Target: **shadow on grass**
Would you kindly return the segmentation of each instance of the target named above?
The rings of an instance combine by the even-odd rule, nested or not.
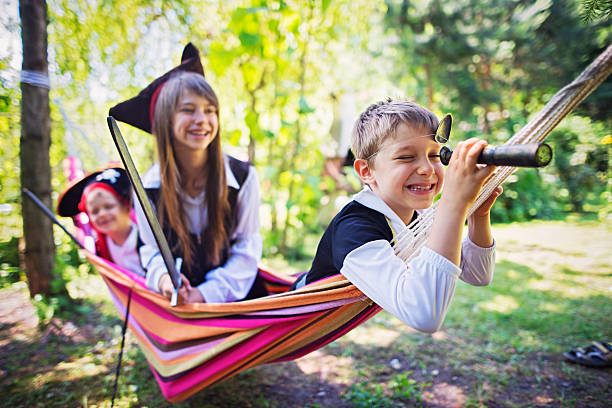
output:
[[[506,343],[499,343],[483,337],[474,336],[467,330],[444,327],[442,331],[433,336],[404,330],[394,341],[384,346],[376,345],[376,338],[367,344],[344,338],[325,348],[325,352],[339,357],[350,356],[355,363],[351,383],[378,384],[388,390],[393,379],[400,373],[407,373],[422,392],[420,401],[415,405],[394,401],[395,406],[448,407],[576,407],[607,408],[612,397],[612,369],[601,370],[570,364],[559,354],[535,347],[525,350],[519,350]],[[388,316],[365,324],[386,327],[385,320],[395,319]],[[522,329],[516,328],[507,331],[511,334]]]
[[[561,270],[562,273],[568,275],[580,276],[601,277],[612,277],[612,272],[607,273],[593,272],[589,273],[582,271],[576,270],[566,267],[562,267]],[[602,265],[602,269],[607,266],[607,265],[603,266]]]
[[[87,315],[74,315],[72,320],[53,318],[47,326],[21,333],[13,338],[9,338],[9,331],[16,324],[5,324],[0,327],[0,339],[8,339],[0,347],[0,393],[3,397],[3,406],[22,407],[110,406],[121,339],[121,328],[122,322],[114,312],[104,313],[109,305],[101,305],[88,300],[80,300],[81,310],[93,310]],[[239,374],[224,382],[201,391],[184,402],[173,404],[165,400],[144,356],[138,347],[135,337],[128,332],[123,358],[115,406],[190,407],[351,407],[342,397],[343,388],[334,382],[322,380],[318,373],[308,375],[303,373],[295,362],[290,362],[260,366]]]
[[[53,317],[48,324],[37,327],[21,327],[17,324],[3,324],[0,328],[0,339],[11,339],[0,344],[0,393],[3,397],[3,406],[20,407],[34,407],[38,406],[51,407],[80,406],[90,393],[107,393],[109,381],[114,373],[117,338],[116,334],[120,328],[121,320],[116,317],[99,312],[100,305],[86,299],[79,299],[75,304],[75,310],[87,310],[86,314],[75,312],[68,321],[65,310],[61,317]],[[24,292],[24,302],[29,300]]]
[[[330,381],[322,380],[319,373],[305,374],[295,362],[288,362],[259,366],[238,374],[219,384],[214,385],[199,392],[185,401],[173,404],[165,400],[150,369],[142,353],[138,352],[133,361],[134,364],[129,374],[125,375],[121,381],[120,390],[125,391],[129,389],[128,383],[139,385],[135,395],[138,403],[146,406],[183,408],[188,407],[202,407],[206,408],[227,407],[285,407],[289,408],[316,407],[329,407],[348,408],[352,406],[342,396],[344,388]]]
[[[459,284],[442,330],[433,336],[412,332],[387,313],[382,313],[367,323],[370,332],[395,330],[402,333],[385,347],[377,346],[377,340],[367,334],[360,339],[365,345],[350,340],[350,335],[338,341],[336,347],[327,347],[326,351],[339,355],[349,355],[358,363],[355,369],[367,372],[369,380],[384,384],[394,371],[389,362],[395,358],[395,366],[408,371],[417,383],[431,382],[433,386],[424,392],[433,394],[422,406],[484,406],[497,407],[532,406],[572,406],[607,407],[612,396],[612,369],[599,370],[571,364],[565,361],[562,352],[578,346],[586,346],[593,340],[612,340],[612,303],[602,288],[599,292],[569,279],[563,272],[550,271],[540,272],[520,263],[502,261],[496,267],[496,275],[492,286],[482,288]],[[453,395],[463,394],[462,401],[440,402],[444,395],[436,395],[435,388],[448,389],[449,385]]]
[[[609,296],[603,293],[598,293],[582,284],[565,277],[562,271],[552,277],[539,273],[524,265],[506,261],[496,264],[496,274],[493,284],[487,288],[478,288],[460,284],[447,317],[446,326],[466,330],[483,340],[510,345],[519,350],[528,351],[534,349],[557,352],[589,339],[612,339],[612,303]]]
[[[390,381],[399,374],[407,373],[424,398],[417,404],[424,407],[469,406],[511,407],[516,406],[569,407],[574,406],[607,407],[611,397],[612,373],[608,370],[595,370],[565,363],[561,352],[576,346],[585,346],[595,339],[612,339],[612,305],[608,296],[590,291],[572,292],[576,285],[566,278],[576,276],[561,269],[558,276],[536,271],[519,263],[504,261],[497,264],[495,280],[490,287],[480,288],[459,284],[442,331],[434,336],[414,332],[384,312],[346,336],[320,350],[322,357],[344,358],[344,366],[327,366],[306,374],[296,362],[266,365],[250,369],[218,385],[205,389],[184,402],[173,405],[164,399],[144,357],[137,347],[133,336],[129,335],[123,363],[116,406],[197,407],[347,407],[354,405],[344,397],[348,384],[380,384],[389,395]],[[84,305],[95,312],[73,319],[78,330],[65,332],[68,321],[57,322],[55,329],[39,331],[29,337],[15,337],[0,346],[0,391],[7,406],[48,407],[93,405],[109,407],[119,346],[121,321],[116,314],[99,312],[111,308],[85,300]],[[17,327],[12,323],[0,326],[0,340]],[[413,402],[394,400],[390,406],[414,406]],[[364,394],[374,389],[365,387],[357,388]],[[398,334],[389,341],[387,333],[391,331]]]

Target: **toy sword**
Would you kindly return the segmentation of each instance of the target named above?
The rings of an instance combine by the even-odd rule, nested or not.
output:
[[[126,144],[115,119],[111,116],[107,116],[107,121],[110,131],[120,156],[124,165],[137,197],[142,207],[146,218],[149,224],[167,269],[174,287],[170,304],[172,306],[176,306],[178,299],[178,290],[180,289],[182,281],[179,273],[182,259],[178,258],[175,262],[169,246],[152,206],[145,191],[137,170],[130,155]]]

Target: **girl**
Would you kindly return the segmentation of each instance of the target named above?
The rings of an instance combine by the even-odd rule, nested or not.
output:
[[[258,263],[261,257],[262,240],[259,231],[259,190],[257,174],[252,165],[222,154],[219,124],[219,106],[217,96],[204,77],[197,51],[190,43],[184,51],[181,65],[151,84],[136,97],[112,108],[109,113],[117,119],[144,129],[150,128],[156,139],[159,162],[150,168],[143,177],[143,184],[154,207],[174,257],[183,259],[181,271],[183,283],[178,296],[184,302],[229,302],[267,295],[262,283],[257,277]],[[167,297],[171,296],[173,287],[168,273],[141,206],[137,203],[135,207],[137,219],[141,226],[141,238],[144,243],[140,251],[142,265],[147,271],[147,286]],[[137,121],[146,117],[142,110],[149,112],[149,123],[142,124]]]
[[[82,212],[87,214],[96,233],[96,251],[99,256],[110,261],[123,268],[144,276],[144,271],[141,266],[138,254],[139,239],[137,227],[130,216],[131,210],[131,188],[128,176],[123,168],[113,167],[92,173],[71,185],[60,197],[57,210],[60,216],[73,217]]]

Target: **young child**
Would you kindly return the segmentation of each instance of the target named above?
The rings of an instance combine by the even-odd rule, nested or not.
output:
[[[445,177],[439,154],[441,145],[433,139],[439,121],[432,112],[416,104],[400,100],[389,100],[372,105],[361,114],[354,127],[351,146],[356,158],[354,168],[366,187],[334,217],[322,238],[310,270],[293,285],[297,288],[323,278],[341,273],[368,297],[408,325],[420,331],[435,332],[442,324],[454,292],[457,278],[476,286],[488,285],[492,280],[495,258],[494,241],[491,234],[489,210],[501,192],[501,187],[468,219],[468,236],[462,241],[462,234],[467,212],[488,176],[494,171],[494,167],[477,165],[477,156],[488,143],[475,138],[459,143],[454,152]],[[393,237],[403,231],[417,215],[419,211],[432,206],[435,197],[441,190],[446,176],[446,183],[436,213],[431,233],[419,254],[407,264],[395,255],[391,243]]]
[[[235,301],[263,296],[267,293],[257,273],[263,243],[259,231],[259,185],[256,171],[253,166],[222,153],[219,119],[219,103],[215,93],[204,77],[197,49],[189,43],[183,53],[181,65],[157,79],[135,97],[112,108],[109,114],[119,120],[153,133],[156,138],[159,161],[143,177],[143,185],[155,209],[174,257],[183,259],[181,270],[183,285],[179,292],[179,299],[184,303],[203,302],[215,303]],[[147,271],[147,286],[170,298],[173,287],[156,242],[144,216],[141,206],[137,201],[135,208],[144,244],[140,251],[142,265]]]
[[[137,247],[139,246],[138,228],[131,218],[131,185],[126,171],[118,167],[111,167],[88,175],[68,187],[60,197],[57,209],[59,216],[73,217],[82,212],[86,213],[96,234],[96,250],[97,254],[123,268],[144,277],[144,271],[140,264]]]

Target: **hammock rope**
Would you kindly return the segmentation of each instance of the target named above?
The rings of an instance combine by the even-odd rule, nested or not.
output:
[[[225,380],[247,369],[261,364],[293,360],[309,353],[335,340],[378,313],[381,309],[340,274],[308,285],[291,292],[287,292],[296,277],[259,269],[259,274],[266,282],[270,296],[246,301],[221,304],[202,303],[186,304],[170,307],[168,299],[147,289],[143,278],[87,251],[81,251],[98,271],[108,287],[113,301],[136,339],[147,360],[165,398],[172,402],[182,401],[201,390]],[[513,144],[543,140],[559,121],[565,116],[608,76],[612,68],[612,45],[573,82],[557,93],[538,115],[506,143]],[[398,234],[394,242],[395,253],[404,260],[410,260],[423,245],[429,233],[436,209],[434,205],[413,222],[408,229]],[[515,169],[501,167],[486,184],[470,211],[478,207]],[[87,239],[87,232],[81,229],[78,236]],[[87,226],[76,219],[77,228]]]
[[[504,144],[509,145],[542,142],[558,124],[565,117],[612,73],[612,45],[609,45],[575,80],[558,91],[540,111],[522,128]],[[414,258],[426,241],[432,226],[438,204],[436,203],[426,210],[403,231],[398,234],[394,242],[394,248],[396,255],[406,262]],[[484,184],[478,197],[468,211],[468,217],[490,197],[494,190],[504,182],[517,168],[511,167],[499,167],[490,179]]]

